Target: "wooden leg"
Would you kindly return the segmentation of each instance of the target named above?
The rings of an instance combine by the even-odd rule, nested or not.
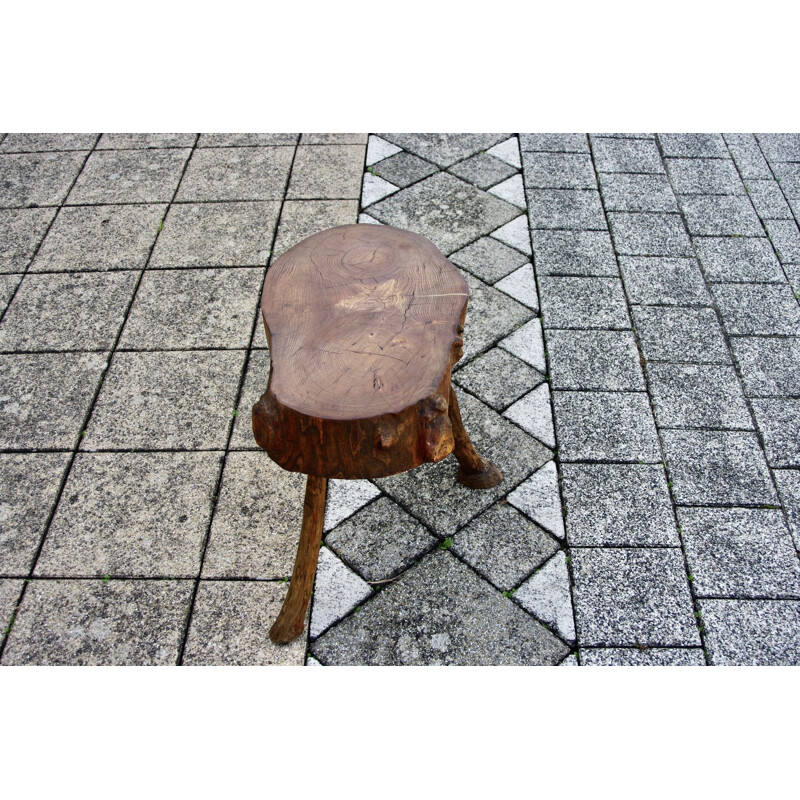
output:
[[[480,456],[471,441],[464,427],[455,393],[451,385],[450,389],[448,410],[455,441],[454,453],[460,466],[457,478],[463,485],[475,489],[486,489],[496,486],[503,480],[503,476],[493,464]]]
[[[327,478],[308,475],[306,489],[301,534],[289,589],[281,610],[269,633],[270,639],[277,644],[285,644],[295,639],[303,632],[306,613],[310,599],[316,571],[321,542],[326,498]]]

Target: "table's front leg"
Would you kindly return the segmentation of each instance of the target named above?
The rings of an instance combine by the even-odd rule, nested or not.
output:
[[[453,431],[455,442],[454,454],[459,462],[459,468],[457,479],[465,486],[475,489],[486,489],[496,486],[503,480],[503,476],[494,464],[479,455],[466,432],[461,416],[455,392],[450,386],[448,411]]]

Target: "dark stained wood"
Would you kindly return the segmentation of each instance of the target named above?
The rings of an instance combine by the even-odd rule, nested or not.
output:
[[[429,240],[418,235],[386,226],[362,224],[337,227],[309,237],[279,258],[267,273],[261,304],[271,355],[271,372],[267,391],[253,407],[253,428],[256,441],[284,469],[334,478],[378,478],[445,458],[456,447],[448,408],[451,366],[462,356],[462,334],[469,290],[459,272]]]
[[[269,634],[271,640],[277,644],[285,644],[297,638],[302,632],[316,572],[323,527],[327,484],[327,478],[309,475],[307,479],[302,526],[299,545],[288,592],[278,617]]]
[[[474,447],[464,427],[455,391],[450,386],[449,399],[449,415],[455,437],[455,448],[454,453],[459,463],[459,470],[457,476],[458,481],[469,488],[478,489],[486,489],[498,485],[504,478],[495,465],[481,457]]]

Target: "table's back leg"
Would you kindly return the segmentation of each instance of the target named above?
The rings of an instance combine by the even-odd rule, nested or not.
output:
[[[280,612],[269,633],[270,639],[276,644],[285,644],[295,639],[303,632],[305,617],[310,599],[316,571],[322,535],[327,485],[327,478],[308,475],[307,480],[301,534],[289,589]]]
[[[471,441],[464,427],[455,393],[451,385],[450,390],[448,411],[453,430],[455,445],[454,453],[459,463],[458,480],[467,487],[475,489],[487,489],[497,485],[503,480],[503,476],[493,464],[479,455]]]

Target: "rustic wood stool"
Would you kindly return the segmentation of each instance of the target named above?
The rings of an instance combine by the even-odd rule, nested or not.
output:
[[[452,367],[461,357],[468,288],[460,273],[430,241],[422,236],[386,226],[359,224],[332,228],[305,239],[275,261],[265,278],[261,304],[272,364],[266,391],[253,407],[252,423],[256,441],[280,467],[308,475],[300,540],[288,594],[269,636],[274,643],[287,643],[302,634],[321,543],[328,478],[360,479],[386,477],[428,462],[437,462],[454,452],[459,464],[458,481],[473,489],[491,488],[503,480],[497,468],[478,454],[465,431],[450,380]]]

